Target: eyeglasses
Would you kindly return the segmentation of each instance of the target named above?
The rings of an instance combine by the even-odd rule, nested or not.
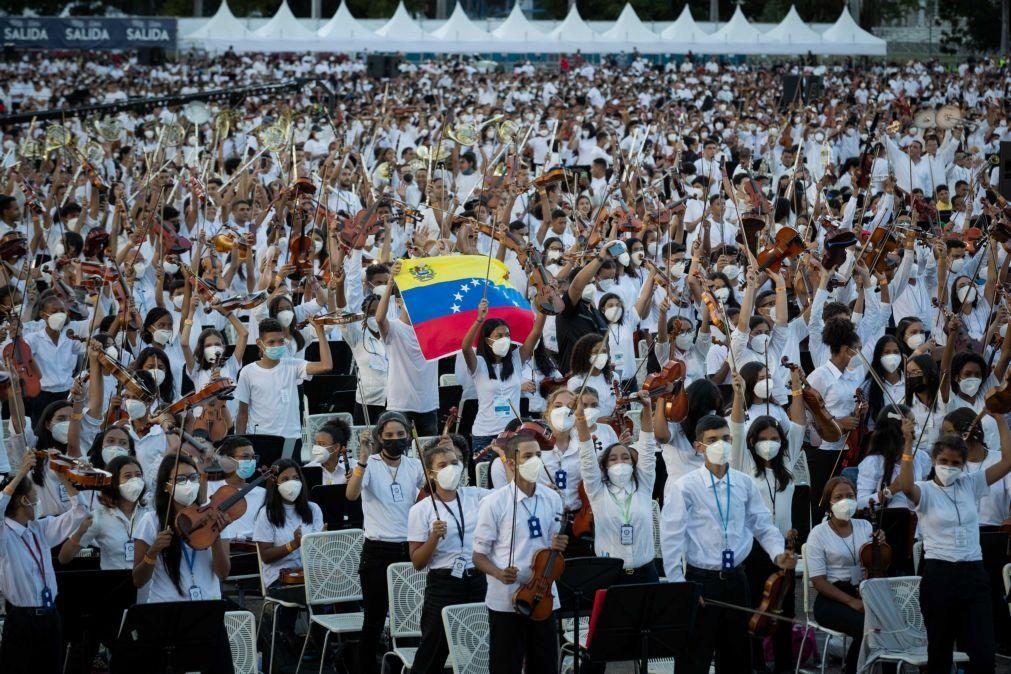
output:
[[[254,460],[258,462],[259,460],[259,456],[254,454],[255,455],[237,456],[232,458],[237,461]]]
[[[174,480],[174,484],[179,485],[183,485],[187,483],[199,483],[200,479],[199,473],[195,473],[188,475],[177,475]]]

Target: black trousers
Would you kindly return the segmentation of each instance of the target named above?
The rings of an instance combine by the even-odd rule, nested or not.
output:
[[[991,585],[991,601],[993,620],[993,629],[997,643],[998,652],[1011,653],[1011,614],[1008,609],[1009,605],[1005,597],[1002,571],[1005,564],[1011,562],[1011,552],[1009,552],[1009,535],[996,526],[980,526],[980,541],[984,566]]]
[[[366,407],[357,402],[354,405],[353,415],[354,425],[366,425],[365,408]],[[368,421],[373,425],[379,416],[386,411],[385,406],[367,405],[369,418]]]
[[[411,670],[412,674],[441,674],[448,656],[448,647],[441,612],[445,606],[483,601],[486,595],[487,583],[485,575],[474,568],[462,578],[453,578],[449,569],[438,569],[428,571],[420,624],[422,637]]]
[[[751,596],[751,606],[757,608],[761,603],[766,580],[779,569],[756,540],[745,564]],[[772,637],[775,671],[793,671],[792,623],[778,621]],[[784,596],[782,607],[782,616],[791,618],[795,617],[796,583],[792,583]],[[752,637],[752,658],[754,663],[760,663],[759,670],[765,670],[762,665],[765,661],[763,638]]]
[[[60,400],[65,401],[69,394],[68,390],[53,392],[42,390],[38,395],[33,398],[26,399],[27,404],[26,410],[34,425],[46,407],[53,402]]]
[[[400,412],[413,423],[418,436],[432,436],[437,435],[441,432],[438,425],[438,409],[427,412]]]
[[[823,450],[819,448],[808,446],[804,448],[807,455],[810,478],[810,494],[812,506],[812,519],[816,522],[820,522],[829,505],[820,503],[825,485],[832,476],[840,472],[842,450]]]
[[[59,674],[62,670],[63,659],[62,626],[59,614],[55,609],[41,612],[34,608],[22,608],[6,602],[6,615],[0,647],[0,670],[5,674]]]
[[[285,585],[279,580],[267,588],[267,596],[287,602],[305,604],[306,599],[304,585]],[[275,610],[278,632],[293,633],[299,611],[304,609],[277,606]]]
[[[366,539],[362,551],[359,570],[363,598],[364,614],[363,626],[359,644],[359,660],[361,671],[367,674],[377,674],[379,670],[377,658],[377,652],[387,614],[388,604],[387,567],[393,563],[410,561],[407,543],[384,542]]]
[[[966,671],[970,674],[992,673],[995,668],[995,652],[989,581],[982,562],[950,562],[928,559],[924,561],[920,592],[920,603],[928,639],[928,673],[933,674],[947,674],[951,670],[953,652],[957,640],[958,648],[969,656],[970,661]]]
[[[650,583],[655,583],[659,582],[659,575],[655,563],[648,563],[632,570],[626,569],[626,572],[620,575],[614,585],[615,586]]]
[[[815,600],[813,608],[813,614],[817,622],[824,627],[847,634],[852,639],[851,646],[846,653],[844,674],[855,674],[863,634],[864,622],[864,614],[834,600],[818,595]],[[853,585],[847,582],[836,582],[835,587],[855,598],[859,598],[859,593]]]
[[[559,653],[556,617],[554,612],[547,620],[535,621],[514,612],[500,612],[489,609],[489,674],[557,674]]]
[[[678,674],[708,674],[715,653],[716,674],[738,674],[751,671],[751,652],[747,646],[749,637],[747,629],[749,614],[742,611],[722,608],[710,604],[699,608],[695,625],[687,647],[678,662]],[[751,598],[744,564],[726,574],[687,567],[686,580],[701,585],[703,599],[712,599],[742,606],[749,606]]]

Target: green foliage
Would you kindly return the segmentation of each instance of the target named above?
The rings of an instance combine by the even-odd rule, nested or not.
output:
[[[974,51],[987,51],[999,48],[1001,32],[1001,0],[947,0],[940,5],[940,18],[951,23],[954,28],[943,33],[942,42],[946,51],[956,51],[961,48],[968,48]]]

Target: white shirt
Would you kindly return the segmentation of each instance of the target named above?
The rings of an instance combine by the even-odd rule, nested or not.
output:
[[[356,388],[355,400],[360,404],[379,406],[386,406],[386,388],[389,366],[385,343],[370,331],[362,328],[361,323],[353,323],[340,326],[343,339],[351,349],[357,368],[358,376],[361,386]],[[366,398],[362,400],[363,393]]]
[[[263,542],[275,547],[284,545],[293,540],[295,530],[301,527],[303,535],[323,531],[324,527],[322,511],[316,503],[308,502],[312,515],[312,522],[305,523],[292,504],[284,503],[285,520],[283,526],[277,527],[268,520],[266,507],[258,508],[255,517],[252,538],[255,542]],[[302,568],[301,549],[300,547],[274,562],[263,562],[261,571],[265,586],[270,586],[279,578],[282,568]]]
[[[873,454],[865,457],[858,466],[857,497],[858,508],[867,508],[871,498],[878,502],[878,492],[882,483],[884,468],[884,456],[880,454]],[[914,455],[914,479],[924,479],[929,472],[931,467],[930,455],[923,451],[916,451]],[[893,491],[892,495],[885,506],[889,508],[903,508],[912,509],[912,505],[903,493],[899,491]],[[892,474],[886,482],[890,485],[898,476],[901,462],[897,459],[894,464]]]
[[[827,411],[836,419],[852,415],[855,404],[854,399],[855,390],[859,388],[864,376],[864,368],[861,367],[854,371],[848,370],[841,372],[832,361],[827,361],[816,369],[806,378],[810,385],[821,393],[824,399]],[[837,442],[828,442],[823,440],[820,449],[825,450],[840,450],[844,448],[846,437],[845,433]]]
[[[85,497],[80,493],[72,508],[61,515],[32,520],[25,526],[9,518],[5,518],[0,532],[0,594],[13,604],[20,607],[42,607],[41,595],[44,587],[48,587],[55,601],[58,589],[50,550],[64,541],[88,514],[89,510]],[[11,500],[11,495],[0,492],[0,511],[5,511]],[[45,578],[40,574],[35,560],[41,561]]]
[[[43,391],[54,392],[66,391],[70,389],[79,355],[84,354],[84,347],[82,342],[67,337],[65,331],[61,333],[55,345],[45,329],[26,333],[22,336],[30,348],[41,373],[41,386]]]
[[[1009,504],[1011,504],[1011,475],[1007,475],[988,487],[988,494],[979,500],[979,520],[981,526],[989,525],[994,526],[999,525],[1009,517]],[[967,462],[967,472],[971,473],[983,471],[1001,460],[1001,452],[993,450],[987,450],[986,456],[982,462]]]
[[[634,338],[638,317],[634,310],[626,309],[623,323],[608,323],[608,347],[610,356],[614,366],[614,375],[621,380],[631,379],[635,376],[637,367],[634,348]]]
[[[512,359],[513,373],[508,380],[502,381],[502,363],[492,365],[496,374],[496,379],[490,378],[487,361],[480,355],[475,356],[477,365],[471,376],[477,393],[478,411],[473,425],[472,434],[476,436],[487,436],[498,435],[515,416],[513,410],[519,411],[522,376],[522,366],[519,347],[515,347],[506,357]]]
[[[792,478],[783,490],[779,490],[778,482],[772,469],[767,466],[761,474],[756,475],[756,465],[753,455],[746,445],[747,432],[745,424],[730,423],[733,439],[731,465],[751,477],[754,484],[770,512],[777,527],[784,536],[792,529],[792,506],[795,487],[795,482]],[[800,456],[806,428],[788,420],[784,426],[787,433],[786,447],[780,446],[780,452],[784,454],[783,461],[786,468],[793,474]]]
[[[307,372],[307,361],[293,358],[283,358],[272,368],[264,368],[257,362],[250,363],[240,371],[234,396],[237,401],[248,404],[247,433],[278,436],[286,438],[301,438],[301,422],[298,406],[298,384],[312,377]]]
[[[328,470],[323,464],[315,461],[305,464],[305,467],[318,467],[321,469],[322,485],[326,486],[346,484],[348,472],[343,456],[338,458],[337,464],[333,471]]]
[[[385,339],[389,364],[389,370],[387,382],[387,409],[395,411],[425,413],[439,408],[438,385],[438,363],[425,361],[413,327],[405,324],[398,320],[387,320],[388,329]]]
[[[133,544],[134,530],[147,511],[139,505],[135,507],[132,517],[127,517],[120,508],[98,504],[92,512],[93,520],[91,525],[80,541],[81,547],[96,545],[101,550],[100,565],[101,570],[112,570],[133,569],[134,565]]]
[[[266,492],[262,486],[256,486],[245,495],[246,511],[240,518],[230,523],[221,533],[221,537],[226,540],[253,540],[254,523],[257,513],[263,504]],[[222,487],[228,484],[225,480],[216,480],[207,482],[207,494],[208,500]]]
[[[429,539],[433,523],[436,519],[436,515],[447,524],[447,535],[439,540],[426,568],[430,570],[437,569],[452,569],[457,559],[462,559],[466,569],[473,569],[473,537],[477,524],[477,516],[480,502],[494,492],[478,487],[460,487],[452,501],[442,502],[441,499],[428,497],[413,505],[409,511],[407,540],[411,542],[424,543]]]
[[[562,512],[561,498],[550,488],[537,484],[532,497],[516,490],[514,482],[492,493],[482,501],[478,514],[477,525],[473,535],[473,552],[487,556],[491,562],[502,570],[510,565],[510,548],[515,535],[512,564],[518,569],[517,582],[507,586],[497,579],[489,576],[487,580],[486,606],[492,611],[514,613],[512,597],[516,589],[528,581],[532,575],[531,563],[536,552],[550,547],[553,537],[560,533],[560,524],[556,517]],[[529,519],[535,516],[541,527],[541,536],[532,539]],[[553,608],[558,609],[561,605],[552,583],[552,591],[554,595]],[[515,527],[511,527],[514,508],[516,512]]]
[[[828,521],[821,522],[812,529],[808,537],[805,549],[808,571],[811,578],[825,576],[828,582],[833,583],[842,581],[858,585],[863,576],[863,571],[860,564],[859,553],[862,546],[870,541],[873,527],[869,521],[861,519],[851,519],[852,531],[850,535],[844,538],[831,528]]]
[[[925,558],[952,562],[965,561],[980,561],[982,557],[979,539],[979,522],[978,501],[989,493],[984,470],[971,473],[963,473],[950,487],[942,487],[933,481],[921,481],[916,483],[920,490],[920,499],[915,509],[918,514],[919,530],[923,538]]]
[[[416,501],[419,490],[425,483],[425,476],[421,461],[404,455],[397,467],[389,466],[380,456],[371,455],[368,459],[361,482],[361,495],[364,519],[364,530],[366,539],[390,542],[404,542],[407,538],[408,515],[411,507]],[[394,493],[399,492],[399,499]]]
[[[675,483],[669,491],[662,512],[662,526],[661,541],[666,577],[671,582],[684,581],[682,557],[688,565],[702,569],[720,571],[722,566],[722,552],[726,549],[733,550],[735,567],[743,563],[752,549],[753,541],[757,538],[772,560],[784,551],[784,538],[774,524],[771,515],[753,481],[746,474],[728,467],[723,477],[718,480],[704,464],[703,467],[684,476]]]
[[[594,544],[595,554],[600,557],[614,557],[623,559],[625,569],[635,569],[653,562],[655,555],[653,536],[652,495],[655,478],[656,446],[654,434],[641,431],[638,446],[638,458],[635,468],[638,485],[632,480],[624,489],[603,481],[603,476],[592,440],[579,445],[581,466],[585,489],[593,511],[595,533]],[[631,526],[632,533],[631,544],[622,544],[621,530],[623,526]]]
[[[565,385],[570,392],[578,393],[586,380],[586,387],[595,389],[598,399],[598,407],[601,417],[608,417],[613,413],[616,401],[613,389],[613,385],[608,383],[603,374],[598,373],[587,377],[582,374],[573,374]],[[614,374],[613,381],[618,382],[618,377]]]
[[[213,572],[212,549],[200,550],[192,550],[184,542],[179,541],[182,551],[179,564],[179,590],[173,583],[166,570],[162,554],[157,556],[153,573],[147,584],[138,590],[138,603],[148,603],[190,601],[198,597],[202,600],[221,599],[219,578]],[[135,541],[144,541],[149,547],[153,544],[160,530],[157,513],[146,512],[136,528],[134,535]],[[140,590],[146,588],[149,592],[142,602]],[[186,561],[189,554],[193,567]]]

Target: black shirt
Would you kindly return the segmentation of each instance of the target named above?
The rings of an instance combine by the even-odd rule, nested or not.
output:
[[[576,342],[585,335],[594,333],[602,335],[606,334],[607,323],[604,317],[593,304],[581,299],[573,306],[569,295],[566,291],[563,295],[564,310],[556,316],[556,331],[558,343],[559,358],[558,363],[559,369],[566,373],[570,371],[570,360],[572,349]]]

